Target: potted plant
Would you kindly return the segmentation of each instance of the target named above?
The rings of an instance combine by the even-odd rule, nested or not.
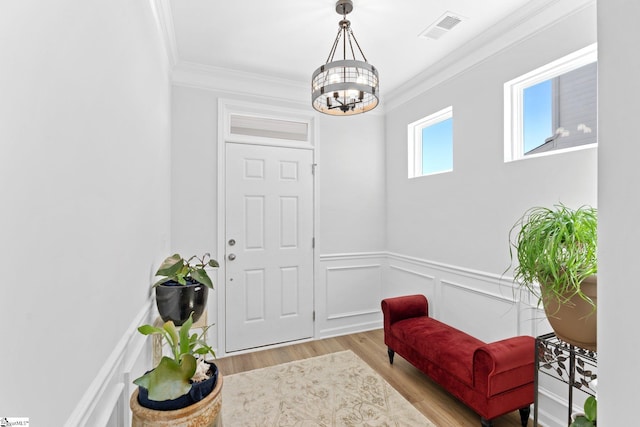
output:
[[[194,423],[198,425],[211,425],[219,414],[221,402],[221,392],[222,381],[215,363],[205,360],[204,356],[209,354],[215,358],[215,351],[203,340],[208,328],[204,328],[201,334],[190,334],[190,329],[193,325],[193,319],[191,315],[178,330],[172,321],[165,322],[161,328],[150,325],[139,326],[138,331],[144,335],[160,334],[167,343],[172,356],[163,356],[157,366],[132,382],[139,387],[134,392],[130,401],[132,412],[132,424],[142,426],[151,421],[157,426]]]
[[[584,403],[584,413],[573,416],[573,420],[569,427],[596,427],[597,423],[597,399],[593,396],[588,396]]]
[[[163,321],[173,321],[175,325],[179,326],[183,324],[192,312],[194,322],[198,321],[205,309],[208,296],[208,289],[213,289],[213,283],[205,268],[210,267],[215,268],[219,267],[218,262],[210,257],[209,253],[205,253],[202,257],[193,256],[186,260],[176,253],[163,261],[155,275],[161,277],[154,285],[158,310]]]
[[[536,207],[527,210],[511,229],[509,234],[511,259],[513,265],[513,248],[517,253],[518,265],[514,268],[516,282],[534,294],[543,305],[548,319],[557,337],[569,343],[596,352],[597,264],[597,210],[586,205],[574,210],[560,204],[552,208]]]

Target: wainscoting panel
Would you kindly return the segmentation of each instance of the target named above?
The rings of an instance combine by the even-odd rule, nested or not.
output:
[[[530,306],[517,299],[517,292],[513,292],[510,280],[497,275],[466,269],[461,267],[436,263],[421,259],[390,253],[388,257],[388,267],[383,285],[383,295],[388,296],[395,296],[416,293],[424,294],[429,300],[429,312],[431,316],[464,331],[485,341],[492,341],[522,334],[532,334],[532,323],[522,321],[521,312]]]
[[[359,265],[347,267],[327,267],[326,282],[327,320],[332,320],[379,312],[379,300],[381,280],[381,264],[372,264],[370,265]]]
[[[431,301],[435,300],[437,280],[434,275],[423,273],[419,268],[411,267],[407,268],[402,266],[391,264],[388,269],[385,280],[385,297],[416,294],[423,294]]]
[[[316,321],[315,326],[316,338],[321,338],[378,328],[382,327],[380,304],[382,293],[382,282],[383,272],[385,268],[384,257],[379,254],[366,253],[366,254],[330,255],[320,257],[320,273],[316,285]]]
[[[486,342],[490,342],[516,335],[518,334],[518,311],[517,302],[507,298],[453,282],[441,280],[440,299],[440,320]],[[472,315],[473,321],[469,320]]]
[[[429,300],[429,315],[488,342],[522,334],[533,335],[540,333],[540,328],[534,318],[544,319],[544,313],[540,317],[536,308],[518,298],[518,292],[514,292],[509,278],[454,266],[441,264],[393,253],[364,253],[356,254],[320,255],[319,276],[316,283],[316,338],[320,338],[381,327],[380,302],[383,298],[417,293],[425,295]]]

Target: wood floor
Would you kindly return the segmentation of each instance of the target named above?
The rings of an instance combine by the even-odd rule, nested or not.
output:
[[[439,427],[480,427],[480,417],[465,406],[398,355],[395,357],[393,366],[389,364],[386,347],[383,340],[382,329],[277,348],[216,359],[216,363],[223,375],[228,375],[344,350],[351,350],[367,363],[429,419]],[[494,420],[494,427],[521,427],[518,410]],[[534,425],[530,419],[529,426]]]

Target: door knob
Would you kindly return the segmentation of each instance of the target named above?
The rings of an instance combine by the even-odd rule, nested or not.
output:
[[[230,239],[228,242],[228,243],[230,246],[234,246],[236,243],[237,242],[233,239]]]
[[[236,255],[232,253],[228,255],[228,260],[232,261],[236,259]]]

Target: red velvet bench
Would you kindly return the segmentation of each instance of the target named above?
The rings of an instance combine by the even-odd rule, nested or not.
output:
[[[480,415],[482,427],[490,427],[494,418],[516,410],[520,411],[522,425],[526,427],[534,397],[534,338],[529,336],[519,336],[487,344],[461,331],[428,316],[428,301],[424,295],[412,295],[385,299],[381,303],[384,319],[384,341],[388,348],[389,362],[393,364],[394,353],[398,354]]]

